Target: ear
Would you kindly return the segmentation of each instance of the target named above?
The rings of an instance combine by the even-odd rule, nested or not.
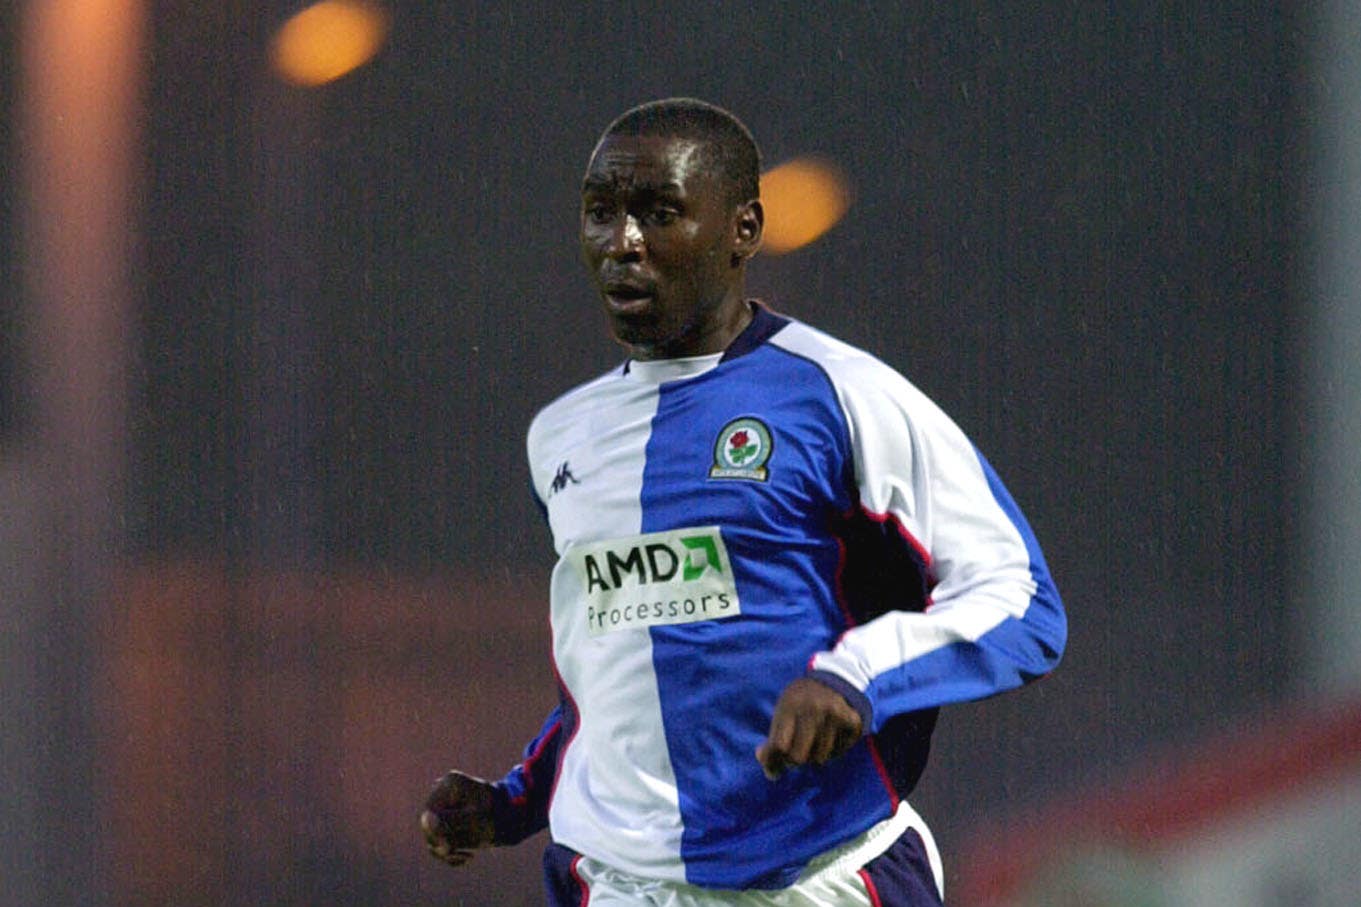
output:
[[[759,199],[753,199],[738,206],[734,216],[734,228],[733,265],[736,266],[755,255],[760,247],[763,235],[764,211]]]

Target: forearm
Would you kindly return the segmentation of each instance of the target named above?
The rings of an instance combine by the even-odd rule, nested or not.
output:
[[[562,707],[555,707],[536,736],[525,749],[523,760],[493,785],[492,817],[496,845],[515,844],[546,827],[548,819],[548,805],[563,735]]]
[[[835,677],[844,683],[843,694],[863,716],[867,707],[872,716],[866,728],[874,731],[891,715],[987,697],[1021,685],[1050,672],[1059,661],[1066,639],[1066,622],[1059,597],[1047,570],[1037,570],[1026,580],[999,582],[999,588],[976,587],[959,596],[936,602],[924,613],[890,612],[848,631],[833,649],[816,655],[809,664],[815,678]]]

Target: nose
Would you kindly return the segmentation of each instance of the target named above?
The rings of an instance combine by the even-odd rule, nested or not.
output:
[[[616,220],[610,232],[606,252],[609,258],[619,261],[637,261],[642,259],[645,247],[643,235],[638,219],[632,215],[626,214]]]

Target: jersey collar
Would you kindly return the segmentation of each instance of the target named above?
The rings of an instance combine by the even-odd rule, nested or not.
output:
[[[761,300],[749,299],[753,314],[752,320],[723,353],[692,357],[644,361],[629,359],[623,365],[622,374],[648,382],[659,382],[691,377],[705,372],[722,363],[729,362],[755,350],[790,322],[789,318],[772,312]]]

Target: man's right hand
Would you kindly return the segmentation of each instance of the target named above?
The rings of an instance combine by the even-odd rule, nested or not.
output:
[[[493,807],[493,785],[487,781],[456,771],[451,771],[437,781],[420,816],[420,826],[431,855],[453,866],[459,866],[471,859],[476,849],[494,846]]]

